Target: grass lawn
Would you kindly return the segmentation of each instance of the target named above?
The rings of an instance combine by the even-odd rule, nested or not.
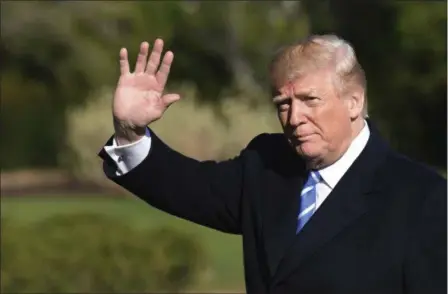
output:
[[[28,197],[1,197],[1,212],[3,217],[21,222],[32,222],[56,214],[68,214],[80,212],[89,212],[100,213],[118,217],[138,228],[150,228],[167,225],[194,235],[201,239],[210,261],[213,270],[208,280],[197,286],[196,291],[202,291],[210,293],[214,291],[223,292],[244,292],[244,281],[242,261],[242,250],[241,237],[222,233],[182,220],[155,209],[136,198],[99,198],[96,194],[90,197],[84,195],[80,197],[42,197],[38,196]]]

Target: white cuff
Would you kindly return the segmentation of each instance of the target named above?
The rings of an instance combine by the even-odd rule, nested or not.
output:
[[[137,141],[130,144],[118,146],[114,137],[113,142],[111,146],[105,146],[104,149],[109,155],[117,164],[117,168],[116,172],[115,172],[117,176],[123,175],[130,171],[134,168],[138,166],[146,157],[150,151],[151,143],[150,131],[146,127],[146,132],[144,137]]]

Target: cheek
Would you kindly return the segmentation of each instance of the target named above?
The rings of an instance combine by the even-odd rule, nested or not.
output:
[[[285,127],[287,123],[288,119],[288,116],[286,111],[279,111],[277,112],[278,118],[283,128],[284,127]]]
[[[328,112],[323,118],[322,128],[325,140],[329,145],[336,145],[346,136],[350,133],[350,122],[348,117],[347,109],[339,108]]]
[[[320,140],[327,144],[332,144],[339,137],[341,130],[346,127],[341,125],[343,116],[341,115],[341,111],[336,111],[332,109],[327,108],[322,110],[318,113],[316,113],[316,117],[315,124],[318,129],[320,133]]]

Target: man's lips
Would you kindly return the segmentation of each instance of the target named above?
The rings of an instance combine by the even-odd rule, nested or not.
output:
[[[308,140],[309,139],[316,134],[308,134],[304,135],[294,136],[294,135],[290,137],[291,142],[298,144]]]

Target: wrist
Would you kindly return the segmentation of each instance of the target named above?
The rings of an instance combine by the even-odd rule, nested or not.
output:
[[[146,129],[145,127],[131,126],[128,125],[119,121],[114,120],[115,138],[118,145],[124,145],[131,144],[137,141],[138,141],[145,136]]]

